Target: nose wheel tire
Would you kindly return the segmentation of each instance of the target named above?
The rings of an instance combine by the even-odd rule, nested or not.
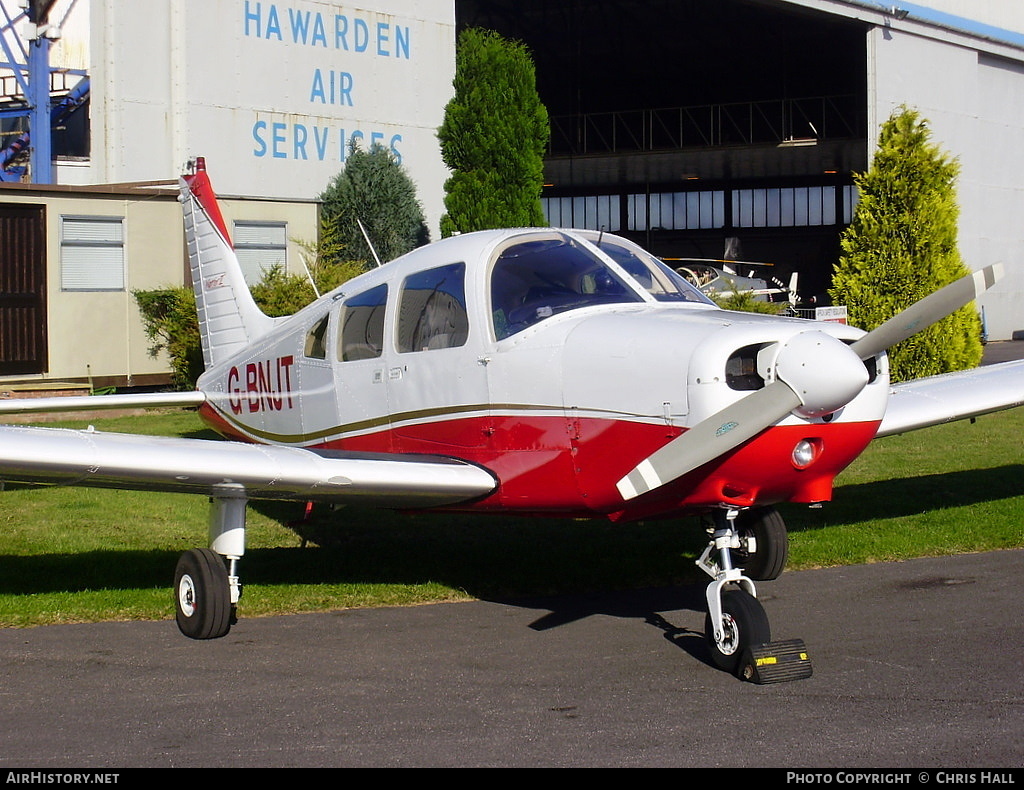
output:
[[[788,560],[788,538],[785,523],[778,511],[771,507],[763,507],[740,511],[735,520],[735,527],[741,540],[741,548],[732,550],[732,558],[734,565],[744,571],[745,575],[754,580],[767,581],[776,579],[783,572]],[[754,545],[755,551],[750,551],[746,546]]]
[[[180,557],[176,568],[174,585],[175,597],[176,621],[180,631],[186,636],[195,639],[211,639],[223,636],[229,631],[232,618],[232,607],[228,575],[223,558],[214,551],[205,548],[188,550]]]
[[[705,635],[712,662],[719,668],[733,674],[737,673],[743,655],[748,648],[771,641],[771,630],[767,615],[759,601],[743,588],[724,590],[721,597],[722,603],[722,621],[717,638],[709,613],[705,621]]]

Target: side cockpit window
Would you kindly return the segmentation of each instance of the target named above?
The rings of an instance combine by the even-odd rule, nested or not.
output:
[[[347,361],[376,358],[382,355],[386,307],[388,288],[386,284],[382,284],[345,300],[340,311],[337,354],[340,361]]]
[[[491,273],[491,304],[495,336],[499,340],[510,336],[557,313],[599,304],[642,302],[642,297],[625,283],[620,276],[589,250],[565,236],[558,235],[532,239],[514,244],[502,251],[496,260]]]
[[[454,263],[413,274],[404,280],[399,305],[397,348],[400,353],[416,352],[462,346],[467,342],[469,327],[465,293],[465,263]]]

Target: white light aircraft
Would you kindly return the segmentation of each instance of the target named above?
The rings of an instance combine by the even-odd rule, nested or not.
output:
[[[211,498],[210,546],[183,553],[175,573],[176,620],[182,633],[195,639],[220,638],[232,627],[239,598],[247,500],[265,498],[368,504],[397,509],[438,509],[631,520],[701,514],[714,519],[708,546],[697,564],[708,574],[706,637],[714,665],[758,683],[807,677],[811,667],[801,640],[774,641],[754,583],[778,577],[787,559],[786,529],[774,505],[782,502],[819,503],[830,499],[834,479],[874,438],[1016,406],[1024,402],[1024,363],[1006,363],[894,386],[889,383],[886,349],[977,297],[998,276],[998,266],[982,269],[938,291],[868,334],[842,324],[723,311],[666,265],[626,239],[594,231],[527,228],[468,233],[426,245],[342,285],[291,317],[272,319],[259,312],[245,284],[202,159],[181,180],[181,198],[206,368],[195,392],[0,402],[6,413],[189,403],[229,442],[17,426],[0,427],[0,480],[200,493]]]
[[[753,269],[745,276],[737,272],[736,268],[741,264],[749,266],[769,266],[773,264],[717,259],[683,258],[665,259],[673,266],[677,272],[707,295],[725,297],[748,293],[762,301],[775,301],[777,296],[783,296],[794,306],[799,302],[797,287],[798,273],[792,273],[788,287],[775,277],[771,278],[774,285],[770,287],[767,280],[756,277]]]

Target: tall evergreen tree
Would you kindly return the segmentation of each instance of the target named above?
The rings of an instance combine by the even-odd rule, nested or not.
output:
[[[543,182],[543,159],[550,132],[548,112],[537,94],[534,63],[528,49],[519,42],[509,41],[492,31],[471,28],[460,33],[456,55],[455,94],[446,107],[444,121],[438,132],[443,160],[453,173],[445,185],[445,214],[441,224],[442,235],[499,227],[542,226],[545,221],[540,199]]]
[[[830,295],[834,303],[847,305],[850,323],[869,331],[923,297],[969,272],[957,248],[958,207],[954,188],[960,165],[931,143],[929,125],[914,111],[902,106],[881,126],[877,153],[868,172],[855,176],[860,198],[851,223],[841,239],[841,257],[835,269]],[[980,319],[973,303],[889,350],[891,378],[898,381],[973,367],[980,363],[982,352]]]
[[[361,221],[375,249],[384,263],[430,241],[422,208],[416,197],[414,184],[392,153],[380,144],[374,144],[367,150],[361,149],[354,138],[350,143],[344,167],[319,197],[322,203],[321,231],[323,237],[330,239],[341,260],[360,260],[372,262],[373,256],[359,227]]]

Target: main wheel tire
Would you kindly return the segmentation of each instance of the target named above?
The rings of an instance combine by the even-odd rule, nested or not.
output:
[[[209,639],[221,637],[228,633],[232,618],[232,608],[227,570],[223,558],[211,549],[193,549],[182,554],[176,566],[174,587],[177,626],[185,636],[195,639]]]
[[[726,589],[722,594],[722,638],[716,641],[710,613],[706,614],[705,627],[705,637],[710,651],[712,662],[719,668],[731,673],[736,673],[745,650],[749,647],[771,641],[770,625],[766,613],[758,600],[744,589]]]
[[[742,570],[752,580],[768,581],[776,579],[783,572],[788,560],[788,538],[785,523],[779,512],[770,506],[743,511],[736,517],[736,528],[741,538],[754,537],[756,548],[755,552],[747,552],[744,548],[731,551],[734,565]]]

